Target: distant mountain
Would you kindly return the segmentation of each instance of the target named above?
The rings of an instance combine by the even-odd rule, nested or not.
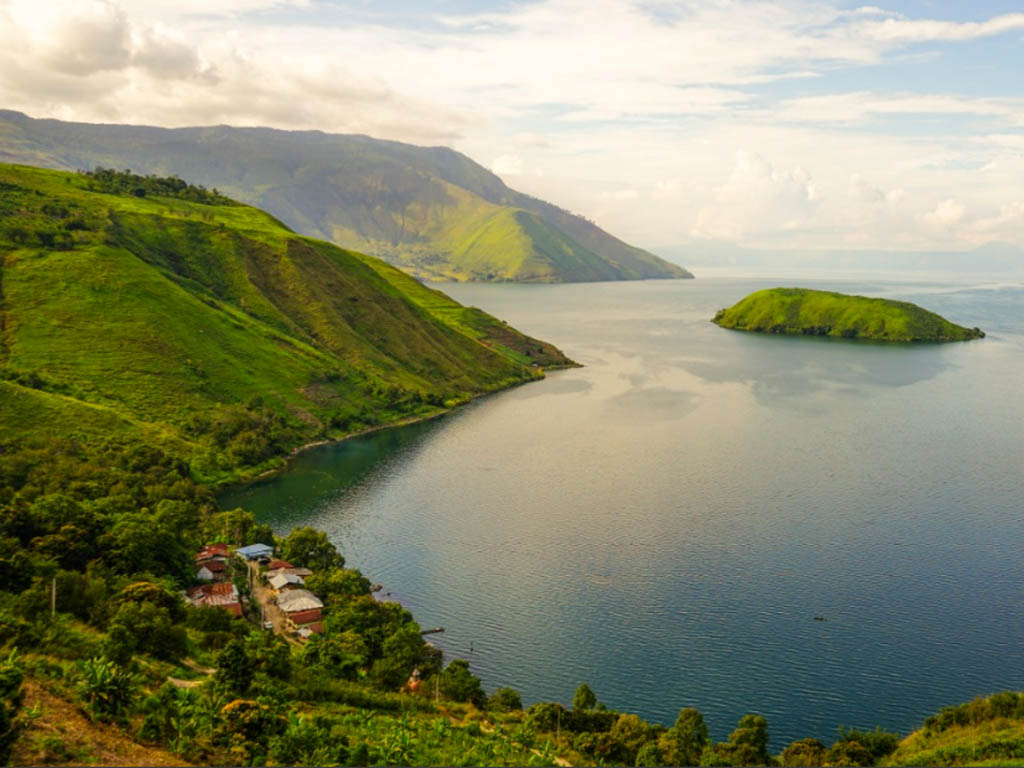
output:
[[[721,267],[735,267],[762,271],[781,270],[811,270],[815,271],[856,270],[931,271],[969,273],[989,272],[994,273],[1024,273],[1024,248],[1008,243],[990,242],[968,251],[911,251],[812,249],[761,249],[749,248],[722,241],[707,240],[659,248],[667,257],[683,261],[694,266]]]
[[[437,413],[471,397],[541,377],[541,367],[572,365],[555,347],[524,335],[478,309],[463,306],[378,259],[293,233],[266,213],[173,180],[161,182],[118,173],[82,175],[0,163],[0,418],[5,438],[139,436],[191,461],[195,475],[213,480],[241,464],[259,468],[298,444]]]
[[[110,167],[147,174],[178,175],[264,209],[296,231],[386,259],[421,278],[482,281],[569,282],[693,277],[687,270],[619,240],[586,219],[507,187],[501,179],[464,155],[444,147],[421,147],[362,136],[223,126],[173,129],[120,125],[102,125],[31,119],[22,113],[0,110],[0,160],[70,170]]]

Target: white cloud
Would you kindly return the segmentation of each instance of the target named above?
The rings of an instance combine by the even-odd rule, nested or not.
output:
[[[949,228],[963,219],[966,212],[965,206],[959,201],[952,198],[947,198],[939,203],[935,208],[924,215],[924,219],[931,225],[942,230]]]
[[[914,20],[902,18],[889,18],[882,21],[866,23],[862,29],[870,37],[884,42],[917,43],[931,41],[966,41],[989,37],[1013,31],[1024,30],[1024,13],[1011,13],[992,18],[983,22],[958,22],[931,20]]]
[[[806,170],[798,167],[787,170],[778,169],[758,154],[742,149],[736,152],[732,172],[725,184],[716,189],[711,203],[699,211],[692,235],[697,237],[739,240],[760,236],[772,236],[780,232],[791,231],[807,225],[811,222],[821,201],[815,184]]]
[[[523,172],[523,163],[522,158],[517,155],[505,154],[498,157],[492,162],[491,167],[492,172],[500,176],[511,175],[521,175]]]

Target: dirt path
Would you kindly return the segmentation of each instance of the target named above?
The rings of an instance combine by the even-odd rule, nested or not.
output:
[[[248,564],[252,597],[261,616],[261,621],[265,619],[271,621],[274,632],[282,636],[292,643],[298,645],[298,641],[291,635],[286,616],[276,604],[276,597],[273,589],[261,582],[259,564],[251,561]]]

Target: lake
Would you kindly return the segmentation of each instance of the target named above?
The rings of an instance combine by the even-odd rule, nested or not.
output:
[[[413,611],[422,627],[444,626],[444,634],[431,637],[448,655],[466,657],[489,691],[502,685],[522,690],[526,704],[541,699],[570,703],[575,686],[586,680],[606,705],[670,725],[683,705],[701,709],[714,738],[723,739],[748,710],[766,715],[774,750],[801,736],[832,741],[840,724],[908,731],[941,707],[1007,688],[1024,689],[1024,284],[941,280],[800,280],[802,286],[909,300],[989,335],[968,343],[913,346],[743,334],[709,324],[715,311],[776,280],[718,277],[698,280],[549,286],[474,284],[440,286],[447,292],[559,347],[586,367],[551,373],[547,379],[478,400],[440,419],[308,451],[278,477],[222,495],[222,504],[246,506],[282,533],[301,523],[325,529],[349,560]]]

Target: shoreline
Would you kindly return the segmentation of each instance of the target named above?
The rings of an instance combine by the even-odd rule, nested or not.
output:
[[[338,438],[329,438],[317,440],[297,446],[282,457],[283,465],[265,470],[249,478],[227,481],[213,487],[215,495],[225,490],[243,488],[274,476],[287,470],[291,461],[302,453],[315,448],[336,444],[385,430],[404,427],[440,418],[482,398],[498,394],[514,388],[545,380],[547,372],[566,370],[585,367],[575,362],[571,364],[554,366],[543,369],[542,376],[512,384],[503,388],[475,395],[463,403],[431,413],[408,417],[391,423],[374,425],[345,435]]]

